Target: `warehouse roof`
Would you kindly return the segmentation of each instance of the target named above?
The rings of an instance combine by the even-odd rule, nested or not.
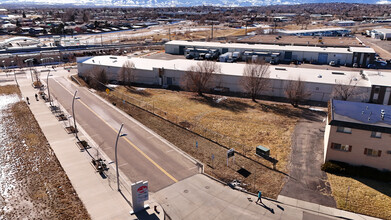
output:
[[[372,87],[369,81],[361,78],[359,71],[341,71],[317,69],[302,68],[275,66],[269,66],[270,74],[270,78],[275,79],[295,80],[299,78],[303,81],[328,84],[343,83],[348,83],[350,79],[357,81],[357,86],[364,87]],[[167,70],[174,70],[187,71],[192,66],[204,61],[186,60],[182,59],[170,60],[151,59],[141,58],[132,58],[124,56],[98,56],[96,57],[92,57],[88,59],[82,58],[78,59],[79,64],[80,63],[100,65],[120,68],[126,60],[128,60],[134,63],[136,69],[153,70],[153,68],[163,68]],[[246,64],[236,63],[223,63],[217,63],[221,68],[221,73],[227,75],[238,76],[242,76],[244,68]]]
[[[375,52],[372,48],[366,47],[351,47],[348,49],[352,52],[368,53],[375,53]]]
[[[372,86],[373,85],[381,86],[385,86],[389,87],[391,84],[391,73],[387,72],[375,71],[364,71],[365,74],[368,78]]]
[[[383,29],[374,29],[374,31],[379,32],[381,32],[387,34],[391,34],[391,29],[381,28]]]
[[[347,31],[347,29],[343,28],[326,28],[322,29],[318,29],[302,30],[285,30],[279,31],[279,33],[290,34],[294,34],[298,33],[296,34],[307,33],[319,32],[336,31]]]
[[[189,47],[193,47],[193,46],[197,47],[210,48],[222,48],[241,49],[250,50],[273,51],[290,51],[309,52],[313,52],[320,53],[318,52],[329,53],[350,54],[353,52],[348,48],[325,47],[303,46],[276,45],[264,44],[255,44],[233,43],[207,42],[191,41],[171,41],[166,43],[166,45],[176,45]],[[374,49],[361,47],[354,47],[355,52],[375,53]],[[363,50],[361,52],[360,48]]]

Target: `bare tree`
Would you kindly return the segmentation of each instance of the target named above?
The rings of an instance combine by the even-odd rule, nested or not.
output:
[[[306,99],[310,96],[310,92],[308,92],[303,81],[302,82],[301,78],[296,79],[298,80],[290,80],[286,85],[284,89],[287,96],[290,102],[294,107],[298,107],[300,102]]]
[[[256,97],[267,87],[268,87],[270,81],[269,79],[270,73],[269,68],[269,64],[265,63],[263,60],[257,62],[247,63],[243,71],[243,77],[241,81],[241,83],[246,93],[248,93],[251,97],[254,102],[256,101]]]
[[[99,90],[103,90],[107,87],[105,86],[108,82],[108,78],[106,72],[103,68],[95,67],[97,68],[94,68],[86,74],[86,81],[88,85],[92,88]]]
[[[125,85],[131,86],[131,84],[134,80],[134,70],[135,66],[133,62],[129,60],[127,60],[123,65],[119,71],[119,78],[121,82]]]
[[[211,82],[216,75],[220,73],[221,69],[219,65],[215,62],[211,61],[202,61],[204,62],[199,62],[195,65],[192,66],[187,70],[185,75],[182,81],[183,87],[188,90],[197,92],[199,96],[203,96],[203,92],[207,91],[209,89],[210,85]]]
[[[335,86],[334,87],[331,95],[333,99],[345,100],[343,101],[345,101],[358,94],[357,83],[358,83],[358,79],[353,76],[351,76],[345,81],[337,81]]]

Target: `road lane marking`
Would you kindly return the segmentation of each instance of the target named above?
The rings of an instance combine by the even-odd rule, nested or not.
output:
[[[159,165],[147,155],[139,148],[128,139],[129,138],[124,137],[123,139],[127,142],[135,149],[141,154],[154,165],[162,172],[171,179],[175,182],[177,182],[179,181],[175,178]],[[99,115],[86,104],[80,99],[76,100],[78,101],[88,109],[109,127],[116,133],[119,132],[115,129]],[[73,93],[63,86],[60,82],[55,79],[52,79],[55,81],[64,89],[70,94],[73,96]]]

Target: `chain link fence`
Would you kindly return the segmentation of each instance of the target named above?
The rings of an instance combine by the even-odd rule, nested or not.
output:
[[[144,110],[147,111],[181,127],[191,131],[224,147],[228,149],[233,148],[240,151],[242,154],[246,155],[246,147],[242,144],[233,140],[227,136],[212,130],[203,126],[199,123],[191,123],[187,121],[187,120],[165,111],[154,106],[154,104],[137,99],[128,95],[122,93],[115,90],[111,94],[122,100],[124,104],[126,103],[131,104]]]

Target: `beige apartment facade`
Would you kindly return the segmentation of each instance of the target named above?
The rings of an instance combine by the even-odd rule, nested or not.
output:
[[[331,160],[345,162],[353,165],[362,166],[360,165],[376,168],[380,170],[391,170],[391,131],[390,127],[391,117],[391,110],[388,106],[364,103],[358,103],[333,100],[329,104],[329,111],[328,118],[325,130],[324,143],[324,162]]]

